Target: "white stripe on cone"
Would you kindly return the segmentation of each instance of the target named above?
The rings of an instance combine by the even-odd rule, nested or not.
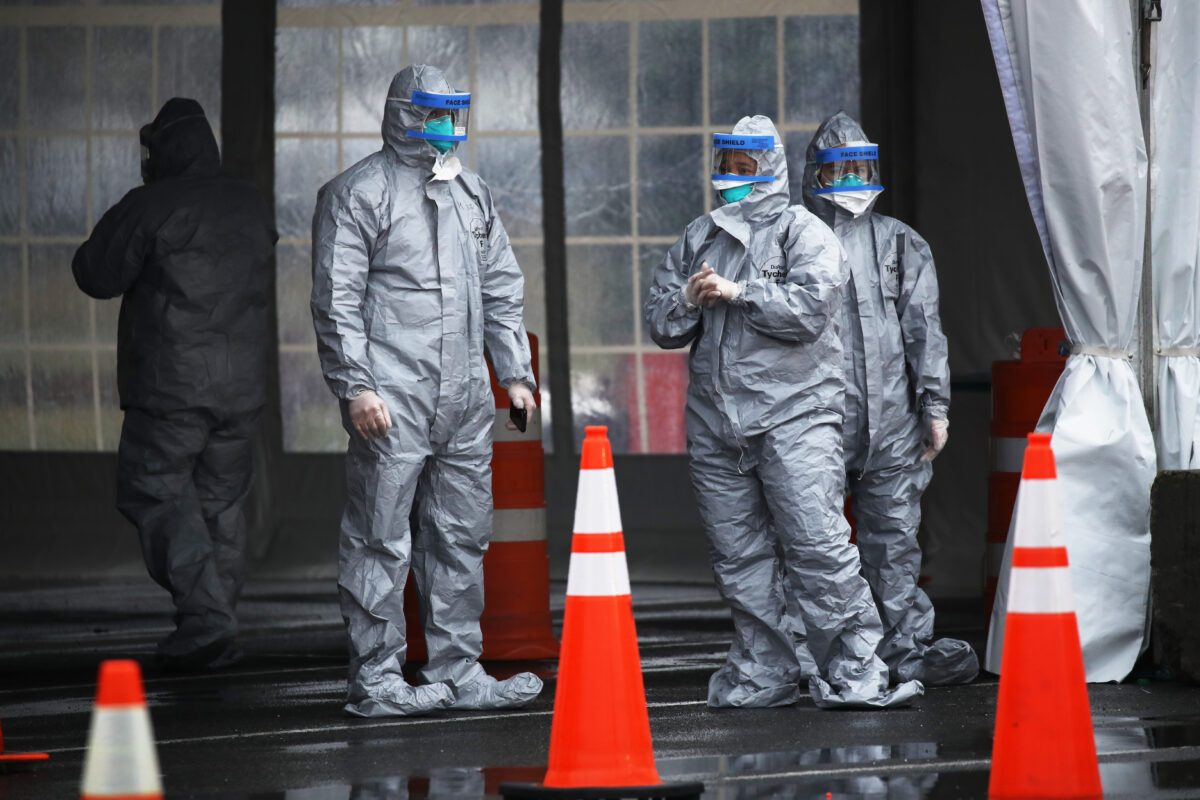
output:
[[[1022,479],[1019,499],[1015,513],[1016,519],[1013,534],[1014,560],[1018,558],[1017,551],[1023,548],[1060,548],[1066,546],[1057,480],[1045,479]],[[1075,611],[1068,567],[1026,567],[1014,566],[1010,572],[1007,611],[1011,613],[1050,614],[1070,613]]]
[[[144,706],[126,706],[108,707],[96,706],[93,711],[85,760],[82,794],[85,798],[120,797],[162,797],[162,789],[149,712]]]
[[[992,437],[991,442],[991,451],[992,471],[1002,473],[1021,473],[1023,469],[1024,455],[1027,442],[1027,438],[1013,437]]]
[[[1019,498],[1015,511],[1016,520],[1013,535],[1013,546],[1017,548],[1065,547],[1066,542],[1056,480],[1023,480],[1020,485]]]
[[[1073,613],[1074,607],[1068,567],[1014,567],[1011,572],[1007,609],[1008,613],[1049,614]]]
[[[495,509],[493,516],[493,533],[491,541],[497,543],[538,541],[546,541],[546,508],[530,508],[528,509]]]
[[[602,553],[572,553],[570,557],[567,596],[625,596],[631,594],[625,552],[604,552]]]
[[[575,534],[609,534],[623,532],[614,469],[597,470],[584,469],[580,471],[576,507],[575,521],[573,530]]]
[[[529,415],[526,433],[522,433],[518,430],[509,430],[510,414],[508,406],[496,410],[493,432],[494,443],[535,441],[540,442],[542,438],[542,430],[541,409],[534,409]]]

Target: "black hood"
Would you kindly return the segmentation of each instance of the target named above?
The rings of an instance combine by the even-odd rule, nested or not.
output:
[[[214,134],[201,106],[196,100],[185,98],[172,98],[166,102],[154,120],[140,130],[140,143],[149,150],[149,160],[143,159],[143,178],[147,184],[162,179],[184,176],[203,176],[219,174],[220,168],[220,156]]]

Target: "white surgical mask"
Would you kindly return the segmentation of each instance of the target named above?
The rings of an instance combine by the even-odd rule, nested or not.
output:
[[[840,191],[823,195],[824,198],[844,209],[855,217],[862,215],[868,208],[874,199],[880,194],[882,190],[874,189],[872,190]]]
[[[460,161],[456,156],[439,153],[436,158],[433,170],[433,180],[447,181],[452,180],[460,174],[462,170],[462,165]]]

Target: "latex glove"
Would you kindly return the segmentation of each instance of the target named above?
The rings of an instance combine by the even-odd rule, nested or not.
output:
[[[714,273],[701,280],[700,300],[704,305],[711,308],[719,301],[729,302],[737,298],[741,292],[741,285],[726,279]]]
[[[535,400],[531,390],[524,382],[518,381],[508,387],[508,392],[510,400],[510,406],[519,409],[527,409],[531,418],[536,405]],[[505,423],[508,430],[513,431],[517,430],[517,426],[510,419]]]
[[[391,426],[390,414],[386,405],[383,401],[374,391],[365,390],[350,400],[349,409],[352,424],[354,428],[363,439],[380,438],[385,437]]]
[[[926,448],[921,457],[923,462],[932,462],[945,446],[948,440],[948,430],[949,424],[947,419],[929,418],[926,423],[926,431],[924,441]]]
[[[703,262],[699,271],[689,276],[687,283],[683,288],[683,296],[685,301],[689,307],[695,307],[700,305],[701,301],[701,287],[703,282],[715,273],[707,262]]]

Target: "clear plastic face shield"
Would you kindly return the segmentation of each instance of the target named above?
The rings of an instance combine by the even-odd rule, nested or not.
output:
[[[418,112],[423,112],[424,117],[421,129],[409,129],[405,131],[408,137],[425,140],[438,152],[444,154],[455,148],[459,142],[467,141],[471,96],[468,92],[457,92],[444,94],[419,91],[412,93],[411,102]]]
[[[818,164],[818,194],[828,194],[846,191],[870,189],[883,190],[879,180],[878,163],[878,146],[869,143],[843,145],[818,151],[816,155]]]
[[[820,150],[816,152],[817,168],[815,194],[822,196],[856,216],[861,215],[883,188],[880,181],[878,166],[878,145],[865,142],[852,142],[834,147]]]
[[[774,182],[776,176],[760,174],[760,164],[764,162],[766,154],[776,148],[775,136],[766,135],[714,134],[712,146],[712,185],[726,203],[738,202],[750,194],[756,184]]]

